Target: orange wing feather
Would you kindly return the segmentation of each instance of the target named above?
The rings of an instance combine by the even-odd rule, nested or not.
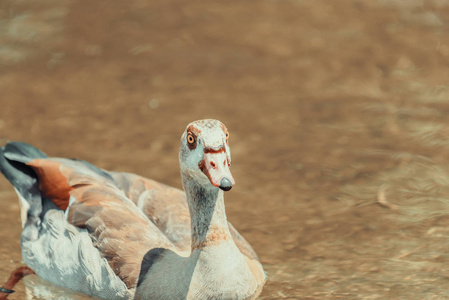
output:
[[[32,167],[37,174],[39,178],[39,187],[44,197],[51,199],[61,210],[66,210],[68,206],[70,195],[70,193],[74,188],[68,184],[66,176],[62,173],[61,168],[61,163],[46,159],[35,159],[27,163],[28,166]]]

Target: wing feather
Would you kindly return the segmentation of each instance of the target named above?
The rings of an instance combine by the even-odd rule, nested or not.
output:
[[[36,171],[39,178],[40,188],[44,196],[55,202],[59,208],[66,209],[67,221],[75,226],[87,229],[95,246],[107,261],[116,274],[124,281],[128,288],[136,287],[138,280],[142,261],[145,254],[150,250],[157,247],[163,247],[169,249],[175,248],[155,224],[146,217],[115,183],[113,179],[103,171],[99,172],[84,162],[65,159],[50,159],[34,160],[28,164]]]

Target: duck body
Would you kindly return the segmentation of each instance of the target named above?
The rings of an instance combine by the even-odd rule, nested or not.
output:
[[[259,294],[267,277],[254,250],[226,219],[223,194],[233,186],[234,180],[229,170],[230,162],[230,151],[227,142],[227,130],[221,122],[214,120],[203,120],[190,123],[181,139],[180,159],[181,175],[185,192],[134,174],[106,171],[80,160],[47,157],[44,153],[28,144],[13,142],[0,149],[0,170],[15,187],[21,205],[22,223],[21,247],[23,260],[38,276],[55,284],[105,299],[253,299]]]

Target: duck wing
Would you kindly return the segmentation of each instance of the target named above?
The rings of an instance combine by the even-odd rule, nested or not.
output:
[[[110,172],[111,175],[126,195],[159,229],[177,248],[180,251],[190,253],[191,247],[190,216],[185,193],[178,189],[163,184],[134,174],[128,173]]]
[[[94,245],[108,262],[112,269],[129,288],[136,287],[142,262],[146,253],[153,248],[175,249],[173,245],[152,221],[148,219],[124,193],[109,174],[84,161],[58,158],[44,158],[42,159],[35,159],[27,163],[36,173],[38,177],[40,190],[44,198],[49,199],[61,209],[65,211],[67,221],[77,227],[87,229]]]

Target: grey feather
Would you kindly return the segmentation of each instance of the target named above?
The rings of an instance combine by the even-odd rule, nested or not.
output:
[[[98,297],[111,300],[132,299],[134,295],[134,291],[128,289],[125,285],[110,267],[106,259],[102,258],[98,250],[92,244],[91,239],[86,229],[77,228],[70,224],[65,220],[63,211],[54,209],[48,211],[43,220],[38,239],[32,242],[25,240],[21,241],[22,254],[24,262],[42,278],[55,284]]]

